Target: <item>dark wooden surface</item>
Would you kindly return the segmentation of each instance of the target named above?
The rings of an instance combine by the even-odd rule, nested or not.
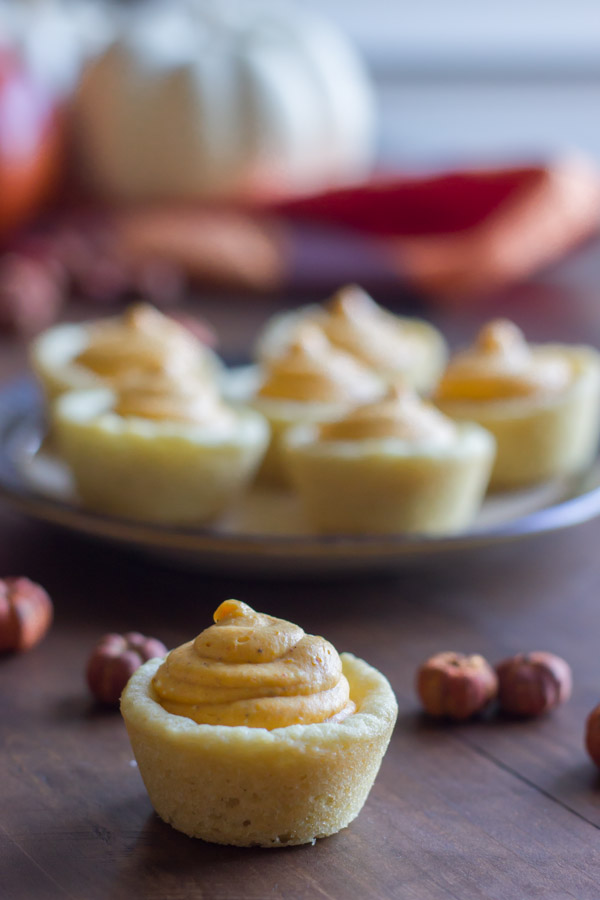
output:
[[[542,538],[412,569],[395,578],[329,582],[261,582],[175,571],[28,521],[0,506],[0,574],[26,574],[44,584],[55,599],[56,621],[46,640],[29,654],[0,658],[0,899],[5,900],[96,900],[144,897],[148,900],[303,898],[462,900],[525,898],[596,900],[600,894],[600,778],[582,750],[585,714],[600,700],[600,573],[598,565],[600,521]],[[325,634],[340,650],[349,649],[386,672],[397,694],[400,711],[397,727],[374,788],[360,817],[342,833],[307,847],[267,851],[211,846],[176,833],[154,815],[140,779],[119,714],[94,707],[82,676],[88,652],[102,632],[138,629],[176,646],[206,626],[217,603],[231,595],[301,624],[307,631]],[[420,715],[413,691],[414,669],[424,657],[443,648],[482,652],[491,662],[522,649],[547,649],[563,655],[574,666],[575,688],[571,703],[543,720],[519,723],[492,718],[462,726],[434,725]],[[470,336],[476,323],[500,308],[517,318],[535,338],[586,339],[600,346],[596,245],[589,245],[558,271],[489,305],[437,317],[456,339]],[[224,335],[227,354],[239,355],[269,307],[242,300],[228,304],[206,302],[205,309]],[[23,348],[6,341],[0,345],[0,380],[24,370]]]

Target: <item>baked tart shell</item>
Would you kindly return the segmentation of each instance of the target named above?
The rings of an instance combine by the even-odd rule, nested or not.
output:
[[[496,490],[517,488],[576,473],[590,465],[597,451],[600,428],[600,355],[591,347],[556,347],[571,363],[574,376],[569,388],[557,394],[533,399],[525,398],[480,402],[445,401],[437,404],[445,414],[457,421],[475,421],[494,435],[498,447],[489,487]]]
[[[461,532],[471,524],[481,505],[488,483],[494,456],[494,439],[483,429],[471,423],[459,423],[456,441],[449,447],[426,446],[419,448],[395,439],[354,441],[317,441],[316,429],[302,426],[289,432],[286,441],[287,465],[294,485],[303,503],[308,519],[319,532],[341,534],[449,534]]]
[[[268,443],[269,431],[266,421],[252,410],[237,410],[238,428],[231,434],[216,436],[209,429],[176,422],[156,422],[135,418],[124,418],[105,410],[110,409],[112,393],[105,388],[90,391],[63,394],[52,407],[52,430],[59,455],[71,469],[78,494],[84,506],[100,513],[142,521],[179,525],[205,523],[223,511],[247,486],[254,476]]]
[[[187,718],[169,713],[158,703],[151,681],[162,660],[150,660],[132,676],[122,696],[121,709],[138,766],[153,807],[163,820],[187,835],[215,843],[248,846],[277,847],[309,843],[345,828],[360,813],[375,779],[396,721],[397,706],[393,691],[382,673],[350,654],[340,654],[357,712],[340,722],[290,726],[277,729],[199,725]]]

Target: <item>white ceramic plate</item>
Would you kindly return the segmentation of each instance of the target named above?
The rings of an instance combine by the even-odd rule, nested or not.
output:
[[[181,564],[209,571],[269,576],[325,575],[395,571],[416,560],[445,553],[454,553],[563,528],[586,521],[600,514],[600,460],[586,473],[524,491],[489,497],[472,529],[463,535],[444,538],[366,535],[316,536],[305,523],[294,497],[287,493],[253,489],[238,506],[209,528],[179,528],[141,524],[89,512],[78,505],[68,470],[41,448],[44,430],[41,405],[36,388],[29,379],[13,383],[0,391],[0,496],[33,517]]]

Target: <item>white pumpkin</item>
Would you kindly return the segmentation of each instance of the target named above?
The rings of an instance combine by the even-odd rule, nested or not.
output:
[[[124,23],[121,35],[91,67],[82,84],[77,105],[79,138],[83,161],[95,186],[115,199],[271,198],[302,193],[363,178],[371,166],[376,116],[370,85],[358,56],[338,31],[323,19],[281,0],[173,0],[169,4],[148,7]]]

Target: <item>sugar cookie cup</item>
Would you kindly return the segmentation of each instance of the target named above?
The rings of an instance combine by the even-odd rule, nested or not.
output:
[[[193,422],[167,418],[153,418],[119,412],[118,395],[108,388],[64,393],[53,405],[51,422],[58,452],[71,469],[79,496],[84,506],[97,512],[147,522],[157,522],[176,525],[201,524],[211,519],[231,504],[253,478],[269,440],[269,428],[264,418],[252,410],[223,408],[225,414],[222,419]]]
[[[311,322],[319,326],[334,346],[352,355],[387,380],[402,379],[421,393],[429,393],[438,381],[447,360],[447,347],[444,337],[432,324],[420,319],[395,315],[376,304],[369,295],[356,285],[348,285],[340,289],[325,305],[314,304],[276,315],[269,320],[258,339],[255,348],[255,357],[266,365],[286,352],[304,324]]]
[[[201,724],[162,709],[151,682],[162,661],[154,659],[136,671],[122,695],[121,709],[139,770],[154,808],[163,820],[189,836],[216,843],[248,846],[277,847],[309,843],[345,828],[360,812],[372,786],[391,736],[397,713],[396,699],[388,682],[380,672],[350,654],[340,654],[356,712],[340,722],[294,725],[273,729]]]
[[[358,408],[342,419],[319,426],[301,425],[289,431],[285,439],[286,462],[291,479],[311,524],[318,532],[342,534],[450,534],[463,531],[471,524],[480,508],[487,486],[495,452],[495,440],[486,430],[473,423],[454,424],[428,405],[420,403],[416,396],[402,398],[393,391],[388,399]]]
[[[297,624],[258,612],[236,600],[226,600],[214,612],[214,623],[190,641],[172,650],[164,661],[154,660],[137,671],[122,694],[121,709],[141,774],[156,812],[172,826],[193,837],[218,843],[272,847],[307,843],[341,830],[358,814],[374,781],[394,726],[398,705],[384,675],[348,653],[341,656],[324,637],[306,634]]]
[[[30,348],[30,362],[48,403],[68,391],[110,386],[115,387],[123,377],[128,377],[132,374],[189,374],[193,377],[213,380],[222,370],[222,365],[216,354],[202,344],[182,325],[147,304],[132,305],[123,315],[91,322],[59,324],[45,331],[34,340]]]
[[[497,341],[500,345],[489,348],[489,358],[497,357],[487,372],[482,365],[469,374],[468,366],[474,361],[467,350],[453,369],[453,363],[440,383],[435,399],[437,406],[455,421],[475,421],[494,435],[498,447],[489,487],[495,490],[514,489],[577,473],[590,465],[597,451],[600,428],[600,354],[591,347],[553,344],[525,345],[521,334],[511,323],[495,322],[487,326],[478,338],[479,344]],[[513,341],[517,344],[518,359],[512,363]]]
[[[458,425],[456,442],[451,449],[439,453],[434,447],[417,449],[401,441],[387,440],[371,440],[363,442],[320,442],[316,428],[304,425],[289,432],[286,441],[288,468],[293,484],[301,499],[308,519],[316,530],[322,533],[347,534],[459,534],[471,525],[479,510],[487,487],[495,450],[494,440],[487,431],[472,423]]]

